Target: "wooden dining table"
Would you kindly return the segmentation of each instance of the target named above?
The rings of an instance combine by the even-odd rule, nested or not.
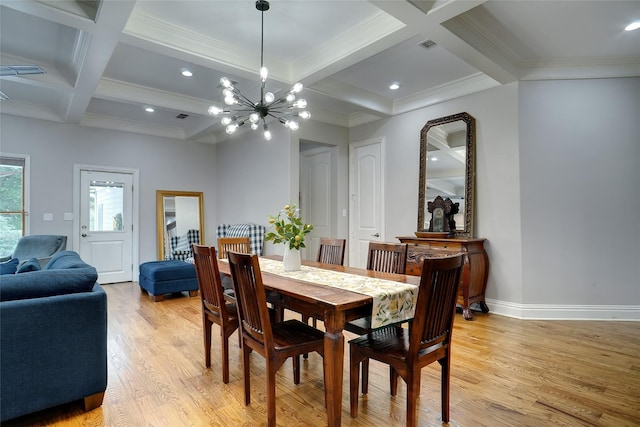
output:
[[[343,330],[346,322],[372,314],[373,299],[371,296],[331,286],[299,280],[272,273],[262,272],[262,277],[269,302],[323,321],[325,329],[324,340],[324,382],[328,427],[341,426],[344,358],[344,341]],[[303,261],[303,265],[344,273],[400,282],[418,286],[420,278],[408,275],[376,272],[371,270],[307,261]],[[224,260],[218,262],[220,273],[230,275],[229,263]],[[276,256],[267,256],[271,259],[282,259]]]

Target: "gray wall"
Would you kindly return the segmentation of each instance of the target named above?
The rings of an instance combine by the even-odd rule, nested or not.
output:
[[[413,233],[416,224],[419,130],[430,119],[464,111],[475,117],[477,126],[476,179],[476,236],[485,237],[491,265],[487,295],[492,310],[503,314],[529,318],[601,318],[640,319],[640,170],[640,78],[522,82],[489,90],[353,129],[350,138],[354,142],[380,135],[387,138],[387,188],[391,188],[386,200],[387,236]]]
[[[386,120],[358,127],[351,131],[351,141],[359,141],[378,136],[386,137],[386,199],[385,204],[386,234],[388,241],[397,236],[412,235],[417,228],[417,217],[420,131],[427,121],[440,117],[466,111],[476,119],[476,171],[475,236],[489,239],[485,244],[491,263],[487,297],[497,301],[522,302],[522,273],[520,227],[520,205],[518,159],[518,127],[517,104],[518,84],[512,84],[397,116]]]
[[[155,190],[175,190],[200,191],[204,192],[205,242],[215,242],[215,226],[216,197],[215,186],[215,146],[117,131],[97,129],[2,114],[0,118],[0,151],[31,156],[30,234],[63,234],[68,236],[69,247],[73,240],[72,221],[63,221],[63,213],[73,211],[73,164],[84,164],[135,169],[139,170],[139,200],[140,204],[139,239],[139,262],[157,259]],[[43,213],[53,213],[54,221],[50,222],[43,221]]]
[[[218,197],[217,218],[219,222],[232,224],[249,222],[268,226],[268,215],[275,215],[289,202],[299,203],[299,161],[300,139],[338,146],[338,181],[348,183],[348,131],[344,128],[316,122],[305,122],[298,132],[293,133],[278,125],[270,127],[273,137],[271,141],[264,141],[261,132],[254,132],[248,129],[224,142],[217,144],[216,189]],[[337,193],[338,204],[335,215],[338,226],[338,236],[347,237],[348,218],[341,216],[342,209],[348,207],[348,185],[340,185]],[[266,254],[282,253],[282,247],[274,247],[269,241],[264,248]]]
[[[528,304],[607,305],[640,305],[640,78],[533,82],[522,82],[520,88],[520,165],[522,211],[523,279],[524,299]]]
[[[276,213],[287,201],[297,199],[299,139],[332,143],[339,146],[339,212],[348,202],[348,143],[383,135],[386,140],[386,234],[391,241],[395,236],[412,234],[416,230],[419,131],[428,120],[464,111],[477,118],[476,166],[476,236],[485,237],[491,265],[487,295],[492,312],[521,317],[562,318],[615,318],[640,319],[640,169],[640,78],[525,82],[499,87],[345,131],[336,126],[308,123],[308,131],[290,135],[276,126],[272,142],[264,142],[259,134],[250,132],[215,146],[1,115],[0,151],[31,155],[31,232],[71,234],[71,222],[62,221],[63,212],[72,212],[72,171],[75,163],[140,169],[140,262],[155,258],[155,189],[204,191],[207,240],[215,242],[215,226],[222,222],[254,222],[266,224],[266,215]],[[53,212],[55,221],[43,223],[42,213]],[[347,237],[346,220],[339,217],[342,236]]]

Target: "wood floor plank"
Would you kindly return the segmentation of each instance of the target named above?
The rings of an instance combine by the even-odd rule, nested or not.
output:
[[[524,321],[490,314],[476,313],[474,321],[464,321],[461,315],[456,316],[452,350],[451,400],[451,426],[523,427],[538,426],[640,426],[640,322],[569,321]],[[136,282],[104,286],[108,296],[108,385],[102,407],[86,413],[79,402],[63,405],[3,423],[3,426],[114,426],[258,426],[266,424],[265,366],[263,357],[251,355],[251,404],[245,407],[240,350],[236,333],[230,339],[230,383],[224,385],[221,380],[220,338],[217,326],[213,329],[212,366],[205,369],[199,297],[173,296],[156,303],[140,291]],[[277,374],[276,387],[277,423],[283,426],[326,426],[321,356],[312,353],[302,364],[300,385],[293,385],[292,364],[288,360]],[[349,415],[348,348],[346,344],[343,408],[343,426],[405,426],[406,386],[400,381],[397,396],[389,396],[388,367],[372,360],[368,395],[359,397],[359,416],[353,420]],[[421,393],[418,406],[419,426],[442,426],[440,410],[440,372],[438,364],[423,368]],[[355,336],[345,332],[347,340]]]

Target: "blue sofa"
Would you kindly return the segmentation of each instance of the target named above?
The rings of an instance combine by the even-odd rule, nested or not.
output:
[[[85,263],[76,252],[64,251],[54,255],[44,268],[22,273],[0,275],[0,422],[5,420],[77,400],[83,400],[86,411],[101,406],[107,383],[107,302],[106,293],[97,282],[97,273],[95,268]]]

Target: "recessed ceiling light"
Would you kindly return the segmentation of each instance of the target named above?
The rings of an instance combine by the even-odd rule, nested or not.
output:
[[[432,157],[428,160],[433,161],[435,162],[438,161],[438,158],[434,156]]]
[[[186,69],[182,69],[181,71],[181,75],[185,77],[192,77],[193,75],[193,74],[190,70]]]
[[[145,109],[144,110],[149,113],[152,113],[156,110],[153,107],[147,106],[143,108]]]
[[[400,85],[399,83],[396,82],[392,83],[389,87],[389,89],[394,90],[395,90],[399,89]]]
[[[640,28],[640,20],[633,22],[626,27],[625,28],[626,31],[632,31]]]

